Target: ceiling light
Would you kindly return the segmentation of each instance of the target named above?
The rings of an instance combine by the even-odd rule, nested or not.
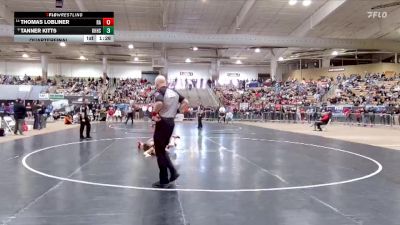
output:
[[[339,54],[337,51],[333,51],[331,54],[331,55],[336,56]]]
[[[303,0],[303,3],[302,1],[303,6],[309,6],[311,4],[311,0]]]
[[[297,0],[289,0],[289,5],[293,6],[293,5],[297,4]]]
[[[21,56],[24,58],[28,58],[29,56],[29,55],[25,53]]]
[[[283,61],[285,59],[283,57],[279,57],[278,60],[279,61]]]
[[[236,60],[235,64],[242,64],[242,61],[238,59],[239,60]]]
[[[79,59],[81,60],[85,60],[87,59],[83,56],[80,56]]]
[[[260,51],[260,48],[257,48],[253,51],[256,53],[260,53],[261,49]]]
[[[64,42],[60,42],[60,44],[58,44],[62,47],[65,47],[66,45],[66,43]]]
[[[186,58],[185,62],[188,63],[192,62],[190,58]]]
[[[139,61],[139,58],[138,57],[134,57],[134,61],[137,62]]]
[[[191,49],[194,51],[197,51],[198,49],[199,48],[195,46]]]
[[[134,45],[133,44],[129,44],[128,47],[129,49],[133,49],[134,47]]]

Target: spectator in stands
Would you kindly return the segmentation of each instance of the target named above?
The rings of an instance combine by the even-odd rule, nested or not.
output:
[[[14,110],[13,108],[14,113],[15,125],[14,130],[14,134],[17,135],[19,131],[20,135],[23,135],[23,126],[25,121],[26,113],[26,108],[22,103],[21,99],[17,99],[15,104],[14,105]]]

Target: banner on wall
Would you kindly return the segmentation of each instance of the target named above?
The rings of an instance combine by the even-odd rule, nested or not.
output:
[[[193,76],[194,75],[193,72],[180,72],[180,76]]]
[[[235,73],[231,72],[226,74],[228,75],[226,76],[231,77],[240,77],[240,73]]]
[[[32,86],[28,85],[19,85],[19,91],[22,92],[30,92],[32,88]]]
[[[64,99],[64,94],[60,93],[62,94],[49,94],[49,99],[52,100],[57,100]]]
[[[332,68],[328,69],[328,72],[338,72],[345,71],[345,68]]]
[[[47,93],[40,93],[39,96],[39,100],[49,100],[49,94]]]

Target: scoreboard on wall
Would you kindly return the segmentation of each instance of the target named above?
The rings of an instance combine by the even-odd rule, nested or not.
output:
[[[114,42],[114,12],[14,12],[14,41],[19,42],[88,42]]]

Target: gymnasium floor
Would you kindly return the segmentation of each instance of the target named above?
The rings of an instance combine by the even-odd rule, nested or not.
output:
[[[174,132],[182,137],[177,148],[171,154],[181,174],[174,189],[163,190],[150,188],[152,183],[158,179],[158,170],[155,158],[146,158],[136,150],[138,140],[145,140],[152,136],[152,128],[146,122],[136,122],[134,126],[119,124],[94,124],[93,140],[79,142],[76,128],[0,144],[0,216],[1,224],[36,225],[159,225],[268,225],[385,225],[400,224],[400,151],[392,150],[302,134],[297,134],[243,125],[225,125],[214,123],[206,123],[203,131],[197,131],[195,123],[179,123]]]

